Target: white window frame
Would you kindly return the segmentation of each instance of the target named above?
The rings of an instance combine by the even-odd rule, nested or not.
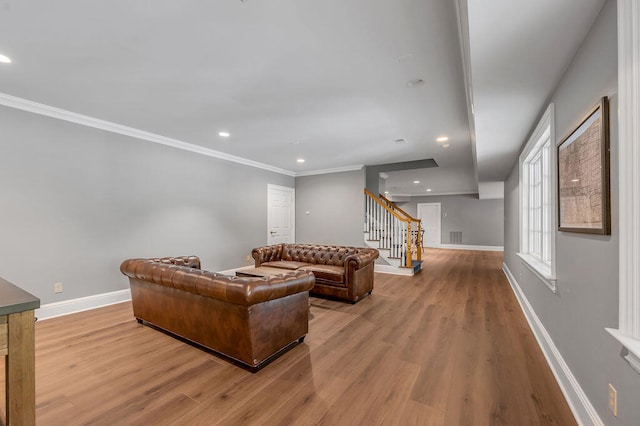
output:
[[[640,255],[640,175],[637,171],[640,166],[640,122],[638,118],[640,114],[640,41],[637,36],[640,25],[640,8],[635,0],[617,0],[618,21],[618,120],[619,217],[618,233],[619,237],[619,322],[618,329],[606,329],[629,351],[625,358],[636,371],[640,372],[640,266],[638,262]]]
[[[554,105],[550,104],[533,132],[520,156],[519,162],[520,188],[520,250],[517,254],[523,262],[552,292],[556,293],[556,217],[555,212],[556,180],[555,176],[556,166],[556,152],[554,118]],[[532,230],[533,227],[541,229]]]

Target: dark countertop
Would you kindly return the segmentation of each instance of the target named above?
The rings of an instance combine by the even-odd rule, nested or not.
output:
[[[4,279],[0,278],[0,316],[31,310],[34,310],[40,307],[40,299],[12,284]]]

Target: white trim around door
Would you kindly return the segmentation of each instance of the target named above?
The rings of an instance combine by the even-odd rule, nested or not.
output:
[[[422,227],[425,231],[422,245],[426,247],[438,247],[442,245],[441,220],[441,203],[417,203],[417,218],[421,220]],[[427,209],[434,209],[430,212],[432,217],[436,218],[436,223],[429,223],[423,216]]]
[[[286,243],[295,243],[295,189],[277,185],[267,184],[267,228],[266,232],[267,244]]]

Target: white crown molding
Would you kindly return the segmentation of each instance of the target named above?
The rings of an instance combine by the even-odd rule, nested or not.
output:
[[[522,290],[507,265],[503,262],[503,270],[509,282],[528,323],[559,385],[578,424],[583,425],[603,426],[604,424],[559,351]]]
[[[314,175],[327,174],[345,172],[354,171],[358,171],[362,169],[365,165],[360,164],[358,165],[352,165],[341,167],[329,169],[325,169],[313,171],[295,173],[295,177],[301,177]]]
[[[293,177],[300,177],[362,170],[363,164],[345,166],[336,168],[302,172],[295,172],[229,154],[184,141],[167,137],[131,127],[80,114],[70,111],[2,93],[0,93],[0,105],[85,126],[102,130],[172,147],[191,152],[272,172]]]
[[[131,300],[131,296],[130,289],[123,290],[100,294],[74,299],[42,305],[40,308],[35,310],[35,315],[38,320],[44,320],[70,314],[106,306]]]
[[[294,172],[251,160],[246,159],[190,143],[141,130],[69,111],[55,107],[0,93],[0,105],[70,122],[135,138],[192,152],[211,157],[236,163],[289,176],[297,176]]]
[[[411,194],[404,194],[398,193],[388,194],[389,196],[396,197],[433,197],[440,196],[463,195],[478,195],[478,192],[473,192],[463,191],[461,192],[447,192],[437,193],[429,192],[431,193]]]

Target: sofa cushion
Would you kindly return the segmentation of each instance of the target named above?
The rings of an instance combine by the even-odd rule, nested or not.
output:
[[[296,270],[302,267],[310,265],[308,263],[295,261],[272,261],[270,262],[264,262],[260,265],[262,266],[278,268],[292,270]]]
[[[338,285],[345,286],[344,273],[344,267],[328,265],[315,264],[301,267],[300,270],[308,271],[312,272],[317,279],[329,281]]]

